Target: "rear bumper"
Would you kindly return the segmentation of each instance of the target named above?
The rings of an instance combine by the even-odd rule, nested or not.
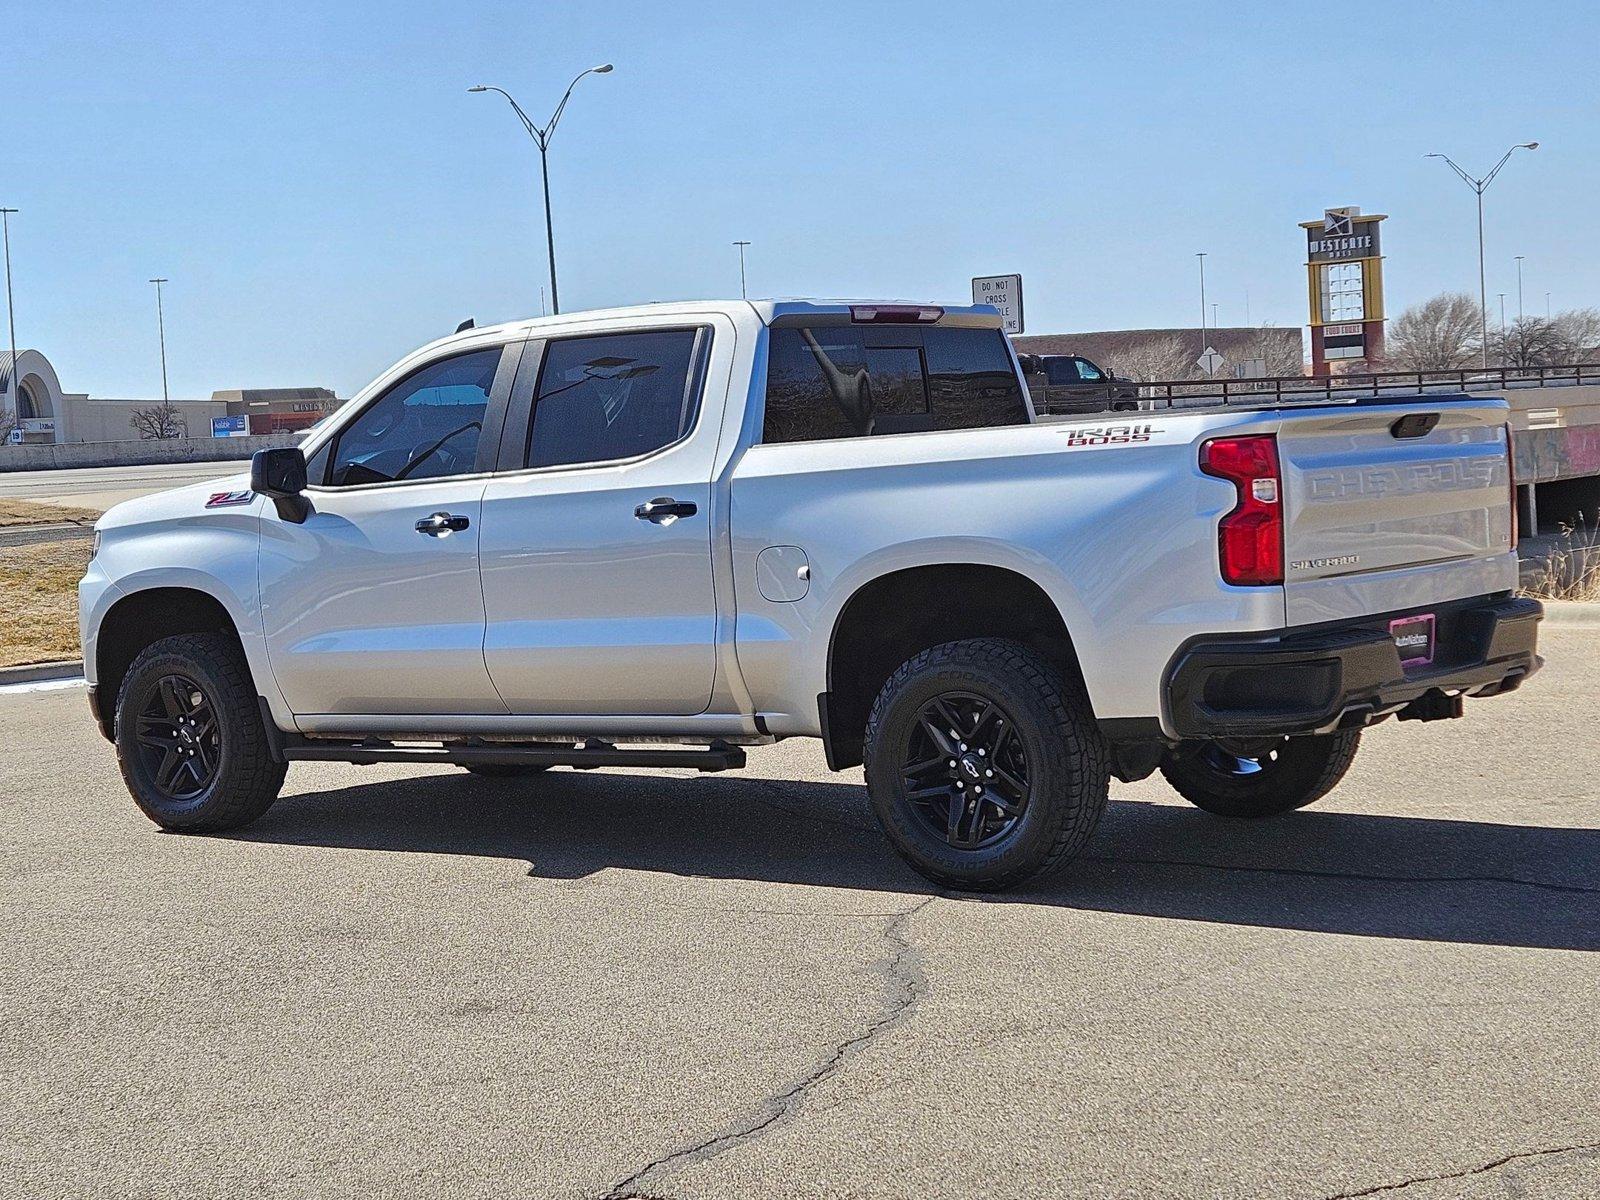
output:
[[[1537,628],[1544,611],[1537,601],[1502,595],[1436,606],[1436,643],[1432,663],[1406,669],[1389,631],[1389,621],[1411,613],[1379,614],[1323,626],[1247,638],[1202,636],[1184,644],[1167,669],[1165,686],[1170,730],[1183,738],[1295,734],[1358,727],[1394,714],[1401,719],[1437,719],[1459,715],[1463,698],[1495,695],[1515,689],[1543,663],[1536,653]]]

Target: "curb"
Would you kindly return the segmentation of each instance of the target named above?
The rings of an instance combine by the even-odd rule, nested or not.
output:
[[[84,675],[84,667],[81,660],[68,661],[0,667],[0,685],[17,684],[78,678]]]
[[[1544,610],[1544,621],[1548,624],[1568,626],[1600,626],[1600,603],[1550,600],[1543,600]]]

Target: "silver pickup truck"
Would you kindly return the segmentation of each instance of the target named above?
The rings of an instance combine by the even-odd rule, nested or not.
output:
[[[1519,597],[1505,405],[1471,397],[1038,420],[994,310],[914,304],[732,301],[673,304],[567,315],[461,332],[404,358],[296,447],[260,452],[249,474],[130,502],[106,514],[79,598],[91,705],[140,808],[166,829],[209,832],[243,825],[268,811],[293,760],[451,763],[486,776],[617,765],[740,767],[745,747],[791,737],[819,738],[833,769],[864,765],[869,798],[893,847],[930,879],[965,889],[1004,888],[1071,860],[1094,832],[1113,777],[1133,781],[1158,770],[1191,802],[1227,817],[1260,817],[1310,804],[1339,782],[1368,724],[1457,717],[1465,699],[1512,691],[1537,669],[1538,604]]]

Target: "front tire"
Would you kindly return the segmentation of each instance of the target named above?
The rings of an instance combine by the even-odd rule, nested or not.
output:
[[[123,678],[116,704],[115,738],[119,764],[130,793],[145,815],[166,830],[204,834],[241,827],[260,817],[276,799],[286,774],[286,763],[275,761],[247,664],[235,639],[216,633],[196,633],[164,638],[145,648],[133,661]]]
[[[1196,806],[1213,814],[1238,818],[1268,817],[1308,806],[1330,792],[1348,771],[1360,743],[1359,728],[1327,734],[1277,738],[1185,742],[1164,757],[1159,770],[1175,790]]]
[[[1061,868],[1081,851],[1096,827],[1109,799],[1109,757],[1084,701],[1073,695],[1059,671],[1041,656],[1017,642],[986,638],[948,643],[924,651],[901,666],[884,685],[871,712],[866,731],[865,768],[868,792],[877,816],[893,847],[913,868],[936,883],[971,891],[1001,890]]]

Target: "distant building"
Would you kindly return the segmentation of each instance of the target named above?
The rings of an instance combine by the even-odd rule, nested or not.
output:
[[[1207,375],[1199,363],[1207,347],[1216,351],[1222,360],[1213,373],[1219,377],[1239,378],[1303,374],[1304,352],[1301,328],[1251,327],[1178,328],[1019,335],[1012,338],[1018,352],[1038,354],[1077,354],[1127,379],[1185,379]]]
[[[15,412],[19,420],[11,440],[23,442],[70,443],[140,440],[141,432],[133,424],[136,413],[161,407],[160,399],[105,398],[64,392],[52,363],[38,350],[19,350],[14,365],[9,351],[0,351],[0,418]],[[190,438],[207,438],[222,434],[266,433],[307,428],[345,402],[327,388],[326,387],[216,390],[210,400],[173,400],[173,420],[167,424],[167,432]]]

